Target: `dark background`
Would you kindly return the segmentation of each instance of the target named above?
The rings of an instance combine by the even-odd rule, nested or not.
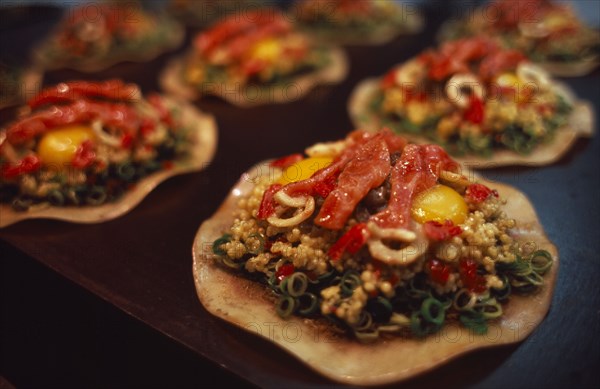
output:
[[[98,225],[80,225],[44,220],[22,222],[0,231],[1,290],[0,295],[0,373],[16,387],[196,387],[219,381],[220,386],[317,387],[336,386],[267,342],[247,334],[209,315],[196,299],[191,270],[191,245],[200,222],[211,216],[240,174],[257,161],[298,151],[318,141],[342,138],[352,127],[346,111],[346,101],[355,84],[366,76],[381,75],[391,66],[410,57],[432,44],[436,28],[453,10],[448,2],[426,7],[427,28],[421,35],[401,37],[382,47],[348,47],[352,70],[343,84],[319,88],[298,102],[240,110],[217,99],[204,99],[196,105],[216,115],[220,131],[219,148],[214,161],[202,172],[173,178],[159,186],[133,211],[118,219]],[[532,199],[549,236],[560,249],[561,266],[550,315],[527,340],[517,345],[477,351],[403,384],[408,387],[600,387],[600,266],[599,251],[600,142],[596,139],[579,140],[569,154],[556,164],[541,168],[514,167],[484,171],[485,176],[516,186]],[[55,8],[0,9],[0,53],[2,61],[25,63],[32,45],[46,35],[61,13]],[[119,77],[140,84],[145,92],[158,89],[156,77],[172,52],[144,64],[124,63],[93,75],[64,70],[47,73],[43,82],[50,85],[67,79]],[[565,80],[581,98],[592,101],[599,117],[600,71],[591,75]],[[1,122],[11,119],[15,109],[0,110]]]

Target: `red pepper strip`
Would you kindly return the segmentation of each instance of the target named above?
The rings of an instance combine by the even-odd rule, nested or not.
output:
[[[477,262],[471,259],[465,259],[460,262],[459,270],[461,279],[465,287],[469,290],[473,292],[480,293],[486,290],[486,282],[485,278],[477,273]]]
[[[516,50],[503,50],[492,53],[483,59],[479,67],[479,75],[484,80],[489,80],[501,73],[509,71],[514,71],[519,63],[526,60],[526,57],[520,52]]]
[[[410,210],[414,196],[436,184],[441,171],[456,166],[456,164],[441,147],[434,145],[419,145],[409,144],[405,148],[399,161],[392,167],[390,175],[391,195],[386,209],[372,216],[371,220],[383,228],[407,228],[411,218]]]
[[[313,193],[325,199],[335,188],[337,184],[338,175],[331,175],[324,180],[316,183],[313,188]]]
[[[470,202],[476,203],[480,203],[484,201],[491,195],[498,197],[498,192],[487,187],[487,186],[480,184],[472,184],[467,187],[465,195],[466,200]]]
[[[293,197],[300,195],[313,195],[317,194],[315,188],[321,183],[329,183],[338,175],[349,159],[342,155],[335,160],[328,166],[316,171],[310,178],[288,184],[283,189],[285,193]]]
[[[390,154],[382,134],[377,134],[357,149],[354,158],[348,163],[340,174],[335,188],[326,198],[314,222],[317,225],[330,229],[337,230],[343,228],[346,222],[353,212],[357,204],[367,195],[369,191],[381,185],[390,172]]]
[[[325,192],[329,194],[332,184],[335,184],[336,178],[344,168],[354,157],[358,149],[374,135],[363,131],[354,131],[347,136],[347,139],[353,141],[331,164],[315,172],[310,178],[292,183],[286,185],[283,189],[287,195],[294,197],[300,195],[314,195],[318,194],[317,189],[321,192]]]
[[[160,121],[166,124],[170,127],[174,127],[175,124],[170,111],[165,105],[162,96],[156,93],[152,93],[147,96],[147,100],[156,110],[158,114]]]
[[[71,163],[74,168],[83,169],[89,166],[95,161],[96,155],[93,149],[93,144],[90,140],[86,140],[78,147],[74,156]]]
[[[272,9],[263,8],[259,10],[244,13],[243,18],[238,14],[226,18],[208,30],[197,35],[194,41],[195,48],[202,54],[207,55],[218,47],[223,47],[223,43],[237,36],[242,36],[250,33],[255,29],[265,25],[286,23],[289,24],[282,14]]]
[[[474,94],[470,96],[470,104],[464,113],[464,119],[470,122],[475,124],[479,124],[483,122],[484,118],[484,105],[482,100]]]
[[[275,167],[279,168],[284,169],[292,165],[297,162],[301,161],[304,158],[302,154],[296,153],[298,154],[292,154],[278,159],[273,161],[269,164],[271,167]]]
[[[469,63],[480,59],[498,50],[497,45],[490,40],[485,38],[469,38],[444,43],[438,51],[430,51],[423,54],[418,58],[429,68],[429,78],[438,81],[440,81],[456,73],[469,72]]]
[[[429,270],[430,278],[435,282],[442,285],[446,284],[449,278],[451,268],[438,259],[432,259],[426,264]]]
[[[262,220],[266,219],[270,216],[275,212],[275,206],[273,198],[276,192],[282,188],[282,184],[273,184],[264,192],[262,200],[257,214],[257,218]]]
[[[383,127],[385,128],[378,132],[382,134],[391,155],[392,154],[398,152],[402,152],[402,151],[408,142],[404,137],[394,134],[389,128]]]
[[[279,267],[275,274],[275,278],[280,282],[294,273],[295,269],[294,265],[290,263],[286,263]]]
[[[121,103],[95,102],[87,100],[80,100],[69,105],[63,106],[53,106],[12,123],[6,130],[7,140],[12,144],[18,144],[23,143],[51,129],[72,124],[83,123],[88,123],[96,119],[100,119],[105,125],[115,127],[125,132],[133,135],[136,134],[140,124],[140,120],[136,111],[131,106]]]
[[[5,163],[0,170],[1,176],[6,179],[11,179],[21,175],[31,173],[37,171],[41,166],[41,161],[37,156],[33,155],[28,155],[21,160],[15,164]]]
[[[271,37],[281,36],[291,30],[291,26],[289,22],[283,18],[274,18],[270,23],[261,26],[257,26],[251,31],[236,36],[229,40],[229,41],[225,48],[228,51],[230,58],[236,60],[242,58],[248,50],[248,48],[261,41]]]
[[[44,105],[63,102],[72,102],[87,97],[101,97],[113,100],[122,101],[133,101],[141,98],[141,93],[138,86],[134,84],[127,84],[122,81],[117,79],[100,82],[74,81],[71,82],[61,83],[45,89],[28,101],[28,105],[33,109]]]
[[[439,222],[435,221],[427,221],[423,226],[425,235],[430,239],[436,241],[442,241],[461,234],[462,230],[460,226],[454,225],[452,221],[446,220],[443,224]]]
[[[328,252],[329,257],[333,260],[339,260],[346,251],[355,255],[366,242],[368,240],[369,234],[365,223],[359,223],[352,227],[331,246]]]

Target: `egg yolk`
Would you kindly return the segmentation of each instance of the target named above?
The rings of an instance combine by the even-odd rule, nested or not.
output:
[[[52,166],[60,169],[69,165],[82,143],[88,140],[94,140],[94,135],[92,129],[86,126],[74,125],[53,130],[44,134],[38,144],[37,153],[43,164]]]
[[[251,51],[250,56],[252,59],[257,60],[268,62],[274,62],[282,53],[282,48],[280,42],[276,39],[272,38],[270,39],[265,39],[255,44]]]
[[[514,89],[517,102],[526,102],[537,87],[530,82],[523,82],[516,74],[510,73],[504,73],[495,78],[496,85],[501,88],[507,88]]]
[[[574,23],[563,15],[555,12],[547,16],[543,22],[544,26],[550,30],[557,30],[570,25]]]
[[[448,186],[442,185],[437,185],[418,194],[413,201],[412,208],[412,215],[415,220],[420,223],[424,223],[430,221],[444,222],[446,220],[450,220],[456,225],[463,223],[467,217],[468,211],[468,207],[463,197],[457,192]]]
[[[282,174],[277,183],[284,185],[294,182],[304,180],[309,178],[317,171],[328,166],[332,162],[332,158],[324,157],[310,157],[312,158],[307,158],[293,164],[285,169]]]

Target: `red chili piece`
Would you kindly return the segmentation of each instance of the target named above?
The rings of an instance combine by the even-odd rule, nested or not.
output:
[[[82,169],[87,167],[92,164],[96,157],[95,153],[93,150],[93,144],[90,140],[86,140],[78,147],[72,161],[72,166],[76,168]]]
[[[360,223],[353,226],[332,245],[328,252],[328,254],[332,260],[339,260],[346,251],[352,254],[354,254],[359,251],[361,247],[365,244],[368,238],[368,233],[365,223]]]
[[[271,162],[270,165],[271,167],[275,167],[279,168],[284,169],[292,165],[297,162],[301,161],[304,158],[302,154],[297,153],[280,158]]]
[[[1,172],[1,176],[6,179],[14,178],[23,174],[31,173],[38,170],[41,166],[41,162],[39,158],[33,155],[29,155],[24,158],[20,161],[13,165],[7,163],[2,166]]]
[[[439,222],[435,221],[428,221],[423,225],[425,234],[429,239],[437,241],[442,241],[461,234],[462,230],[460,226],[454,225],[452,221],[446,220],[443,224]]]
[[[498,193],[496,190],[492,190],[486,186],[481,184],[472,184],[467,187],[465,197],[469,201],[475,203],[480,203],[484,201],[491,195],[498,197]]]
[[[427,263],[429,270],[431,279],[435,282],[442,285],[446,284],[449,278],[450,272],[450,267],[441,261],[436,259],[432,259]]]
[[[275,206],[273,198],[276,192],[282,188],[282,184],[273,184],[264,192],[257,216],[258,218],[262,220],[266,219],[270,216],[275,212]]]
[[[294,265],[290,263],[285,263],[287,264],[284,264],[277,270],[275,275],[278,282],[282,281],[286,278],[294,273],[295,269]]]
[[[480,293],[486,290],[486,282],[485,278],[477,273],[477,262],[472,259],[461,260],[459,270],[462,282],[467,289],[473,292]]]
[[[131,147],[133,140],[133,136],[130,134],[124,134],[122,138],[121,139],[121,147],[125,149],[127,149]]]
[[[143,136],[147,136],[152,133],[153,133],[156,128],[156,123],[152,120],[148,118],[145,118],[141,120],[140,129],[140,131]]]
[[[475,95],[471,95],[470,100],[470,104],[464,114],[464,119],[470,122],[475,124],[479,124],[483,122],[484,118],[484,105],[482,100]]]

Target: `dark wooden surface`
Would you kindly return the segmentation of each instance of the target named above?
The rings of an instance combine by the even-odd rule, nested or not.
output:
[[[191,270],[191,245],[199,224],[213,213],[241,173],[259,160],[295,152],[315,142],[340,138],[352,128],[346,110],[346,101],[354,85],[364,77],[378,75],[432,43],[434,31],[447,12],[438,8],[429,10],[430,28],[418,36],[401,38],[383,47],[349,47],[352,70],[342,85],[320,88],[299,102],[241,110],[215,99],[202,100],[197,106],[216,115],[220,129],[219,149],[213,162],[203,172],[176,177],[162,184],[130,213],[114,221],[96,225],[79,225],[47,220],[28,221],[0,230],[1,283],[0,373],[18,387],[42,386],[71,387],[121,386],[170,387],[199,386],[211,378],[223,386],[300,387],[337,387],[276,347],[210,316],[196,299]],[[531,198],[550,237],[560,249],[561,266],[553,303],[548,317],[526,341],[517,345],[474,352],[404,384],[408,387],[464,386],[483,387],[599,387],[600,383],[600,293],[597,285],[600,275],[598,223],[600,219],[600,140],[579,140],[573,150],[559,163],[543,168],[505,168],[484,172],[486,176],[517,186]],[[0,10],[0,55],[23,60],[32,44],[45,35],[58,13],[48,9],[34,8],[17,15]],[[65,70],[48,73],[44,81],[50,85],[64,79],[120,77],[141,84],[145,91],[157,89],[156,76],[169,57],[168,53],[147,64],[124,63],[99,74],[87,75]],[[600,117],[600,73],[565,81],[583,98],[594,102],[595,114]],[[9,120],[12,110],[1,111],[1,119]]]

